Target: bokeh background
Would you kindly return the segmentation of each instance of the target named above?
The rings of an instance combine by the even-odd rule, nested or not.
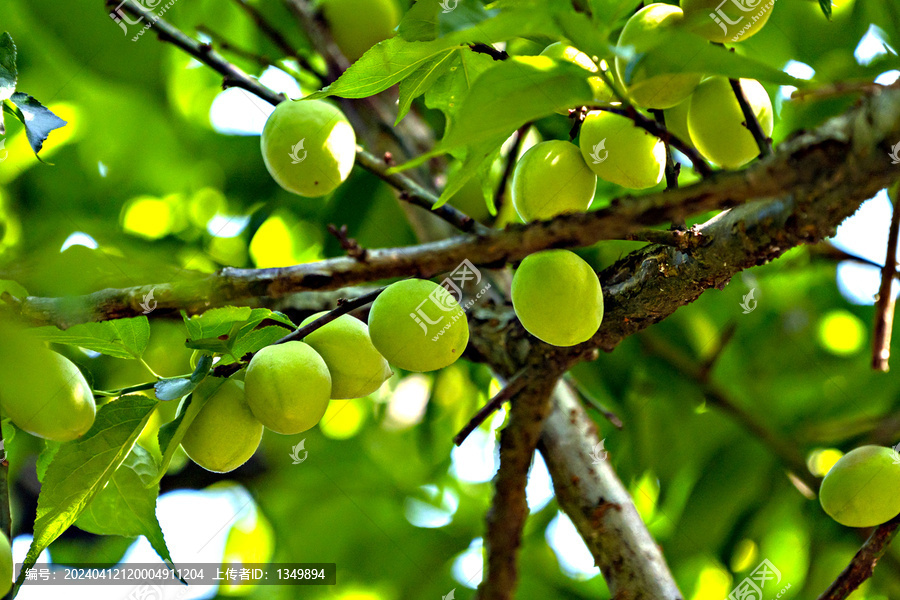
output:
[[[813,598],[833,580],[859,547],[866,533],[837,525],[786,474],[774,452],[706,395],[709,390],[684,367],[703,364],[730,335],[710,377],[732,403],[804,458],[811,473],[820,478],[842,453],[864,443],[900,443],[900,378],[869,369],[873,297],[879,281],[877,266],[836,259],[832,247],[883,264],[891,204],[883,191],[838,230],[832,246],[792,250],[773,264],[753,269],[617,348],[571,373],[584,391],[622,417],[621,431],[596,414],[612,462],[664,552],[687,599],[721,600],[765,558],[779,569],[784,598]],[[134,43],[112,22],[101,0],[4,0],[0,29],[10,31],[19,47],[19,89],[33,95],[70,123],[50,136],[38,163],[19,124],[7,119],[6,158],[0,165],[0,278],[6,288],[38,296],[59,296],[187,278],[226,266],[273,267],[323,259],[343,252],[325,226],[344,224],[363,247],[403,246],[418,241],[407,211],[384,184],[360,169],[329,199],[304,199],[280,190],[263,168],[258,136],[271,107],[239,90],[221,90],[221,77],[148,32]],[[207,473],[181,456],[164,479],[157,512],[175,562],[336,562],[339,585],[328,587],[191,590],[186,597],[315,598],[382,600],[471,596],[481,577],[481,539],[496,461],[496,430],[505,422],[503,411],[456,449],[451,436],[499,386],[486,368],[463,360],[437,374],[398,374],[368,399],[334,402],[319,427],[294,437],[266,433],[260,451],[247,465],[225,476]],[[809,0],[777,0],[769,25],[738,50],[801,78],[823,82],[868,79],[888,84],[897,79],[900,18],[893,0],[840,2],[830,23]],[[527,489],[531,511],[521,557],[521,599],[610,597],[569,519],[558,510],[546,466],[537,455]],[[295,98],[317,87],[271,45],[235,4],[220,0],[178,0],[164,16],[193,36],[214,31],[240,47],[271,58],[272,66],[226,52],[226,56],[266,84]],[[10,444],[16,559],[27,550],[39,487],[34,469],[43,442],[20,433]],[[147,540],[94,536],[73,528],[50,547],[47,561],[157,562]],[[766,86],[777,108],[775,143],[848,108],[853,97],[790,103],[791,88]],[[145,360],[155,372],[169,376],[190,372],[183,325],[175,318],[151,318],[152,338]],[[113,389],[152,379],[143,364],[62,348],[87,374],[97,389]],[[900,546],[895,545],[854,599],[881,600],[900,597]],[[128,587],[65,588],[24,586],[20,598],[127,598]],[[303,53],[309,48],[300,30],[280,1],[255,2]],[[579,252],[600,269],[640,244],[606,241]],[[538,121],[529,139],[565,139],[571,123],[556,115]],[[156,454],[155,428],[174,416],[174,404],[161,407],[140,443]],[[477,193],[453,201],[483,220],[490,218]],[[443,118],[417,101],[413,109],[440,134]],[[601,181],[593,209],[624,191]],[[292,464],[291,448],[303,439],[309,455],[302,464]],[[544,45],[516,40],[509,46],[537,54]],[[740,304],[752,289],[757,308],[746,314]],[[296,321],[306,315],[285,305]]]

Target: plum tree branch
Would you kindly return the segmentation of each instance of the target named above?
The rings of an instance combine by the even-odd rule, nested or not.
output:
[[[892,520],[876,528],[844,570],[823,594],[819,596],[818,600],[844,600],[866,580],[871,577],[878,561],[885,553],[900,527],[900,515]]]
[[[513,598],[517,583],[517,552],[521,543],[522,531],[529,512],[526,497],[527,478],[533,455],[541,435],[544,422],[550,411],[550,401],[559,373],[555,376],[547,374],[527,389],[521,389],[512,397],[509,422],[500,435],[500,467],[494,479],[495,494],[487,518],[487,529],[484,540],[487,555],[484,576],[476,597],[480,600],[509,600]]]
[[[729,82],[743,114],[746,127],[752,135],[759,149],[761,158],[772,154],[772,146],[771,141],[763,131],[761,126],[738,80],[731,77]]]
[[[873,338],[872,368],[886,373],[889,369],[890,348],[895,307],[895,297],[892,288],[897,271],[898,234],[900,234],[900,210],[898,206],[900,202],[900,185],[896,185],[891,189],[892,209],[892,215],[889,230],[885,262],[881,270],[881,282],[875,308],[875,318]]]

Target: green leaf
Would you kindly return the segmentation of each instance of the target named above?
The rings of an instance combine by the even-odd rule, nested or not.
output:
[[[182,398],[192,392],[204,379],[207,375],[212,364],[212,357],[207,354],[203,354],[200,358],[194,371],[189,378],[174,378],[160,379],[154,386],[155,394],[158,399],[164,401],[169,401]]]
[[[12,96],[15,90],[17,82],[16,51],[16,46],[11,36],[8,32],[4,32],[0,37],[0,101],[6,100]]]
[[[612,60],[614,55],[612,48],[615,44],[615,39],[610,44],[610,22],[605,20],[600,24],[593,24],[583,13],[565,12],[555,16],[556,22],[567,39],[576,47],[590,56],[595,56],[600,59]]]
[[[737,78],[750,78],[782,85],[806,86],[809,82],[794,78],[780,69],[730,51],[722,46],[712,44],[703,38],[693,33],[675,29],[669,29],[655,36],[648,43],[633,47],[634,53],[626,69],[626,85],[629,78],[627,74],[639,70],[648,76],[659,74],[700,73]],[[630,47],[618,54],[630,55]]]
[[[437,21],[442,9],[439,1],[420,0],[414,3],[402,18],[397,29],[398,37],[408,41],[429,41],[437,38]]]
[[[185,315],[185,323],[188,330],[189,340],[186,344],[187,347],[231,356],[232,363],[244,353],[238,354],[235,348],[243,337],[248,335],[264,321],[269,320],[282,324],[291,329],[296,327],[284,314],[264,308],[251,309],[246,307],[226,307],[208,311],[200,316],[188,319]]]
[[[516,57],[495,65],[477,79],[457,112],[455,121],[440,145],[440,150],[445,152],[451,149],[502,138],[501,142],[525,123],[551,114],[556,110],[590,103],[594,95],[588,81],[588,72],[581,67],[540,56]]]
[[[418,69],[414,74],[399,83],[399,100],[398,115],[395,123],[395,127],[408,112],[414,100],[425,93],[450,67],[456,56],[456,51],[451,49],[437,55],[432,58]]]
[[[823,13],[827,19],[831,20],[832,16],[832,0],[818,0],[819,5]]]
[[[30,95],[19,92],[14,92],[10,99],[16,106],[24,118],[20,119],[25,127],[27,138],[35,154],[39,153],[50,132],[67,124],[67,122],[57,116]]]
[[[16,593],[24,581],[27,569],[34,565],[40,553],[69,527],[100,492],[129,453],[158,403],[143,396],[127,396],[102,406],[91,429],[81,438],[61,445],[46,471],[38,500],[37,515],[34,525],[34,537],[15,586]]]
[[[434,57],[459,44],[450,43],[445,39],[423,42],[409,42],[397,36],[381,42],[369,50],[343,73],[335,82],[323,89],[305,97],[304,99],[316,99],[334,95],[346,98],[361,98],[376,94],[396,84],[427,64]]]
[[[165,473],[187,430],[205,403],[228,379],[208,376],[193,393],[185,398],[179,408],[178,413],[174,420],[160,427],[158,435],[159,446],[163,456],[160,464],[159,473],[152,483],[157,483]]]
[[[149,343],[150,329],[148,318],[143,316],[96,323],[88,323],[76,325],[64,330],[51,326],[37,328],[33,331],[44,341],[81,347],[114,357],[126,359],[139,359]]]
[[[508,136],[501,135],[469,147],[461,167],[448,176],[447,184],[441,194],[439,201],[435,204],[435,208],[441,206],[451,199],[465,184],[470,178],[489,169],[501,150],[501,146]],[[493,209],[493,198],[489,199],[489,209]],[[489,177],[484,178],[489,181]]]
[[[47,469],[63,443],[50,440],[44,440],[44,447],[39,455],[36,464],[36,469],[38,481],[42,482],[46,473]]]
[[[0,294],[6,292],[18,299],[23,299],[28,296],[28,292],[22,285],[15,281],[9,280],[4,280],[0,279]]]
[[[431,109],[443,112],[447,121],[446,129],[451,127],[458,109],[474,82],[486,71],[495,65],[496,61],[487,55],[473,52],[467,49],[462,49],[454,53],[455,57],[447,72],[442,75],[425,94],[424,100],[427,107]]]
[[[231,355],[223,357],[219,364],[228,364],[236,362],[235,357],[239,359],[246,354],[250,352],[255,352],[266,346],[270,345],[287,335],[289,331],[282,327],[274,326],[268,326],[250,331],[246,335],[242,335],[232,348]]]
[[[98,535],[117,535],[127,537],[145,536],[162,559],[168,564],[173,564],[156,513],[156,504],[159,491],[159,483],[153,484],[158,472],[156,464],[151,454],[142,447],[135,445],[130,453],[116,471],[109,483],[93,499],[74,524],[84,531]]]
[[[248,307],[224,307],[209,310],[198,316],[191,317],[183,316],[189,339],[193,341],[218,337],[231,334],[235,324],[241,324],[251,317],[252,309]]]

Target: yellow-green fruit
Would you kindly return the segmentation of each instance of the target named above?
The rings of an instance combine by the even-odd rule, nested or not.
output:
[[[261,151],[266,168],[277,183],[286,190],[302,196],[317,197],[332,193],[349,175],[355,162],[356,140],[353,128],[340,110],[327,102],[315,100],[305,100],[280,102],[266,122],[261,137]]]
[[[3,532],[0,532],[0,596],[4,596],[8,593],[12,586],[13,578],[13,567],[11,547],[10,541]]]
[[[369,315],[369,331],[373,345],[390,363],[408,371],[425,372],[443,368],[458,360],[467,346],[469,334],[466,315],[454,296],[442,286],[428,280],[410,279],[393,283],[379,295],[373,303]]]
[[[344,55],[352,62],[356,61],[371,47],[380,42],[393,36],[393,31],[400,21],[400,11],[395,0],[325,0],[322,7],[332,35],[336,43]]]
[[[605,111],[591,111],[586,116],[581,128],[579,141],[582,157],[589,168],[602,179],[632,189],[644,189],[655,186],[662,180],[665,168],[665,146],[661,140],[635,125],[630,119]]]
[[[678,74],[660,73],[649,74],[645,67],[639,66],[631,73],[625,74],[629,61],[619,55],[615,61],[615,68],[620,81],[626,83],[628,92],[636,104],[647,108],[662,109],[672,107],[688,97],[701,80],[701,74],[685,73]],[[631,17],[626,23],[619,37],[618,45],[621,50],[632,45],[636,52],[666,52],[664,47],[652,48],[661,30],[676,26],[683,20],[683,12],[679,7],[661,3],[654,3],[646,6]]]
[[[759,155],[759,148],[750,131],[746,128],[743,113],[728,80],[723,77],[712,77],[700,84],[691,98],[688,114],[688,126],[693,143],[704,157],[723,168],[739,168]],[[766,91],[757,80],[741,79],[740,84],[745,96],[765,135],[770,136],[773,130],[773,111],[770,99]]]
[[[519,216],[525,221],[548,219],[563,213],[583,212],[588,209],[592,201],[596,185],[596,177],[587,167],[576,146],[566,141],[552,140],[537,144],[528,150],[515,165],[512,182],[512,201]]]
[[[327,409],[331,394],[331,377],[325,362],[310,346],[302,342],[291,341],[281,344],[267,346],[256,353],[247,368],[245,376],[245,393],[247,402],[253,414],[265,427],[282,434],[295,434],[308,430],[319,422]]]
[[[48,349],[28,332],[5,323],[0,328],[0,405],[3,417],[8,417],[20,428],[38,437],[61,442],[73,440],[87,432],[94,423],[96,408],[90,386],[77,366],[65,357]]]
[[[364,397],[376,391],[392,374],[388,363],[372,344],[367,325],[361,321],[349,315],[342,315],[308,335],[303,341],[312,347],[325,361],[332,378],[331,399],[350,399]],[[301,323],[301,327],[328,313],[322,312],[309,317]]]
[[[761,30],[770,17],[774,3],[767,0],[733,0],[729,3],[718,0],[681,0],[680,4],[683,10],[686,22],[692,31],[714,42],[723,43],[727,42],[732,43],[746,40]]]
[[[838,460],[824,478],[819,491],[820,502],[825,512],[839,523],[851,527],[871,527],[886,522],[900,513],[900,456],[890,448],[868,445],[853,450]]]
[[[256,419],[245,401],[244,384],[238,381],[228,380],[207,400],[187,430],[181,443],[186,453],[196,464],[209,471],[221,473],[230,472],[247,462],[257,449],[260,443],[263,431],[263,425]]]
[[[682,141],[691,145],[693,145],[690,135],[687,123],[687,117],[690,105],[690,97],[675,106],[664,111],[665,126],[668,131]]]
[[[597,276],[590,265],[573,252],[566,250],[546,250],[529,255],[521,263],[514,275],[512,283],[512,302],[516,314],[525,329],[534,336],[549,344],[557,346],[572,346],[588,340],[596,333],[602,321],[604,309],[602,290]]]
[[[599,68],[588,55],[574,47],[559,41],[548,46],[539,54],[556,60],[565,61],[578,65],[592,73],[599,73]],[[600,75],[588,77],[588,82],[593,91],[594,102],[601,103],[611,102],[615,95]],[[569,111],[557,111],[561,114],[567,115]]]

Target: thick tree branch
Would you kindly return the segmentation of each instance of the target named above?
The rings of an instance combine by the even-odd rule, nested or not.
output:
[[[845,569],[823,594],[817,600],[844,600],[867,579],[872,576],[875,567],[878,561],[885,553],[900,527],[900,516],[876,528]]]
[[[526,500],[526,483],[534,452],[541,436],[544,421],[550,411],[550,400],[557,378],[548,374],[528,388],[521,391],[512,398],[509,423],[500,433],[500,467],[494,480],[495,494],[487,518],[487,529],[484,539],[487,556],[483,581],[479,588],[477,596],[478,600],[509,600],[513,598],[518,581],[517,552],[521,542],[522,531],[529,512]]]
[[[898,206],[900,202],[900,185],[896,185],[891,189],[892,215],[889,230],[885,262],[881,272],[881,280],[878,297],[875,307],[875,319],[873,339],[872,365],[875,370],[887,372],[889,368],[890,349],[895,308],[895,297],[893,291],[893,285],[897,270],[897,262],[898,234],[900,234],[900,210]]]
[[[431,277],[451,270],[466,259],[479,266],[501,266],[546,248],[587,246],[604,239],[616,239],[649,226],[709,210],[738,206],[696,229],[706,244],[689,252],[651,245],[624,258],[601,276],[607,296],[607,316],[595,339],[583,347],[613,348],[622,338],[670,315],[677,307],[693,301],[708,287],[723,287],[737,271],[774,259],[792,246],[822,240],[861,204],[900,177],[900,172],[891,166],[887,150],[900,135],[900,91],[891,90],[875,95],[855,109],[781,145],[777,153],[743,171],[717,173],[694,185],[659,193],[614,200],[608,208],[584,214],[564,215],[549,221],[513,226],[483,235],[466,235],[411,247],[371,250],[365,264],[346,256],[278,269],[227,269],[196,280],[99,292],[66,299],[26,298],[19,307],[24,317],[37,324],[56,324],[64,327],[81,322],[135,316],[143,312],[139,302],[153,288],[160,309],[195,312],[256,297],[276,298],[303,290],[325,290],[401,276]],[[780,198],[741,205],[752,198]],[[637,301],[627,312],[622,307]]]
[[[661,551],[642,521],[627,490],[623,486],[607,460],[597,463],[592,460],[593,449],[599,442],[596,425],[584,411],[574,394],[564,386],[558,386],[553,398],[554,410],[546,419],[539,447],[552,474],[557,501],[573,522],[601,570],[613,597],[634,600],[682,600],[682,596],[666,564]]]

